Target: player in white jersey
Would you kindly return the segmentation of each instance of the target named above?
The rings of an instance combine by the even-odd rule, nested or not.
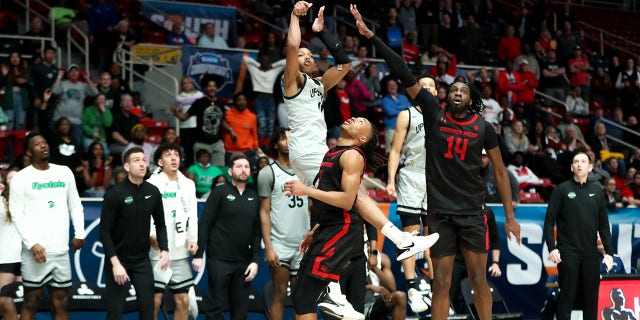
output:
[[[17,281],[21,281],[20,271],[21,251],[21,240],[11,219],[9,208],[9,184],[13,176],[17,173],[17,169],[8,171],[5,177],[4,184],[0,179],[0,243],[3,245],[0,248],[0,288]],[[11,297],[0,297],[0,318],[7,320],[17,320],[18,318],[16,307]]]
[[[265,249],[265,259],[270,268],[274,291],[274,297],[270,312],[270,319],[283,319],[284,305],[286,300],[288,282],[293,287],[295,283],[296,277],[302,258],[302,254],[298,249],[299,244],[309,229],[308,196],[302,196],[286,197],[283,189],[285,182],[298,179],[290,166],[289,153],[290,130],[283,128],[276,128],[271,138],[271,151],[278,156],[275,161],[261,170],[258,176],[257,186],[261,201],[260,215],[261,227]]]
[[[74,237],[70,244],[74,250],[80,249],[84,243],[85,233],[83,208],[77,190],[73,173],[67,167],[49,163],[49,144],[39,132],[30,132],[24,140],[26,153],[32,160],[32,165],[16,173],[12,180],[9,206],[12,220],[22,240],[22,262],[21,269],[25,294],[20,319],[29,320],[34,319],[44,286],[48,285],[49,294],[51,298],[55,318],[68,318],[68,289],[71,285],[71,270],[69,256],[69,215],[73,223]]]
[[[160,250],[155,233],[155,228],[150,228],[151,245],[150,258],[153,266],[155,291],[154,300],[154,319],[158,319],[158,314],[162,301],[162,296],[167,286],[173,294],[176,306],[173,319],[187,320],[189,315],[188,302],[188,290],[194,283],[189,262],[189,253],[194,254],[197,250],[198,232],[197,201],[194,182],[186,177],[179,171],[180,159],[180,146],[173,143],[164,143],[157,148],[154,154],[154,161],[161,170],[152,175],[147,181],[157,187],[162,197],[169,250],[170,268],[173,272],[168,283],[163,282],[161,272],[155,267],[160,260]]]
[[[403,228],[403,231],[421,233],[421,224],[425,230],[423,234],[427,234],[427,197],[425,167],[426,161],[425,136],[422,111],[420,106],[413,106],[399,113],[396,122],[396,129],[394,133],[388,160],[388,179],[386,189],[389,196],[395,196],[397,200],[397,213],[400,217]],[[430,301],[420,293],[419,283],[416,279],[415,269],[416,257],[410,257],[402,261],[402,265],[407,283],[409,304],[413,312],[418,313],[426,311]],[[419,84],[433,94],[437,95],[437,83],[434,77],[428,74],[419,77]],[[433,266],[427,249],[424,255],[429,267],[430,277],[433,277]],[[404,164],[399,168],[400,161]],[[397,190],[396,187],[396,175],[397,177]]]
[[[288,119],[292,137],[289,144],[291,164],[299,178],[307,184],[312,183],[319,170],[326,148],[326,124],[324,120],[322,105],[325,93],[348,73],[351,63],[338,39],[324,30],[323,7],[319,8],[318,15],[311,28],[327,47],[334,58],[336,65],[325,72],[321,78],[312,78],[308,75],[316,71],[314,56],[308,48],[300,48],[301,36],[299,17],[306,15],[312,4],[304,1],[300,1],[295,4],[291,17],[287,42],[286,64],[282,82],[284,100],[287,107]],[[401,231],[391,223],[377,205],[368,195],[365,188],[361,186],[357,196],[356,206],[361,216],[376,227],[400,249],[399,260],[405,259],[427,249],[437,241],[439,235],[435,234],[426,237],[413,237],[408,233]],[[332,282],[329,296],[336,304],[325,305],[334,314],[352,313],[353,309],[340,294],[335,294],[339,285]],[[363,314],[353,315],[357,318],[364,318]]]

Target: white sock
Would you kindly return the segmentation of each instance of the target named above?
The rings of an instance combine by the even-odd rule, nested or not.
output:
[[[381,230],[381,233],[386,237],[392,241],[396,246],[398,246],[403,243],[404,238],[404,233],[399,229],[391,222],[390,221],[385,224]]]

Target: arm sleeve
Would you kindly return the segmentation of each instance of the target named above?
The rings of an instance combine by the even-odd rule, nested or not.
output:
[[[155,227],[157,240],[161,251],[168,251],[168,241],[167,230],[164,217],[164,210],[162,200],[162,196],[154,186],[154,190],[157,195],[157,199],[154,212],[152,214]]]
[[[410,87],[417,83],[416,78],[412,75],[403,58],[394,51],[378,38],[374,36],[370,40],[372,44],[376,47],[377,54],[385,60],[389,66],[391,73],[398,77],[405,87]]]
[[[556,223],[556,219],[559,211],[562,205],[562,199],[560,188],[556,188],[552,193],[547,209],[544,224],[544,236],[549,252],[553,251],[556,247],[556,244],[554,236],[554,230]]]
[[[500,250],[500,240],[497,223],[496,222],[495,215],[492,209],[488,207],[487,208],[487,223],[489,235],[491,250]]]
[[[322,31],[320,32],[314,33],[322,42],[327,48],[335,60],[336,64],[346,64],[351,63],[351,61],[344,50],[341,42],[337,36],[327,31]]]
[[[114,242],[112,236],[112,230],[114,226],[115,218],[120,208],[119,207],[118,194],[113,188],[112,190],[107,191],[103,199],[103,201],[100,219],[100,235],[99,237],[104,249],[105,257],[107,259],[117,255]]]
[[[68,183],[69,187],[67,194],[67,204],[69,208],[69,212],[74,231],[74,238],[79,239],[85,239],[84,218],[84,211],[78,192],[75,181],[75,177],[69,168],[64,167],[65,171],[67,171]]]

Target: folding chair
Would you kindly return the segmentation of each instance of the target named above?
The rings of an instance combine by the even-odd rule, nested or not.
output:
[[[493,319],[524,319],[522,313],[514,313],[510,312],[506,303],[503,298],[498,289],[494,284],[487,280],[492,295],[493,301],[493,307],[497,304],[502,306],[504,313],[493,313]],[[479,319],[476,311],[474,305],[474,291],[471,287],[469,278],[464,278],[461,283],[461,289],[463,296],[464,301],[466,305],[470,315],[473,320]]]

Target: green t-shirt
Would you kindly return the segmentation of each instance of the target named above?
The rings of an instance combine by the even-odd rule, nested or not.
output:
[[[210,166],[205,168],[198,164],[195,164],[188,168],[187,173],[188,174],[190,173],[195,175],[196,179],[196,192],[199,194],[203,194],[209,192],[215,178],[223,174],[222,170],[215,166]]]

